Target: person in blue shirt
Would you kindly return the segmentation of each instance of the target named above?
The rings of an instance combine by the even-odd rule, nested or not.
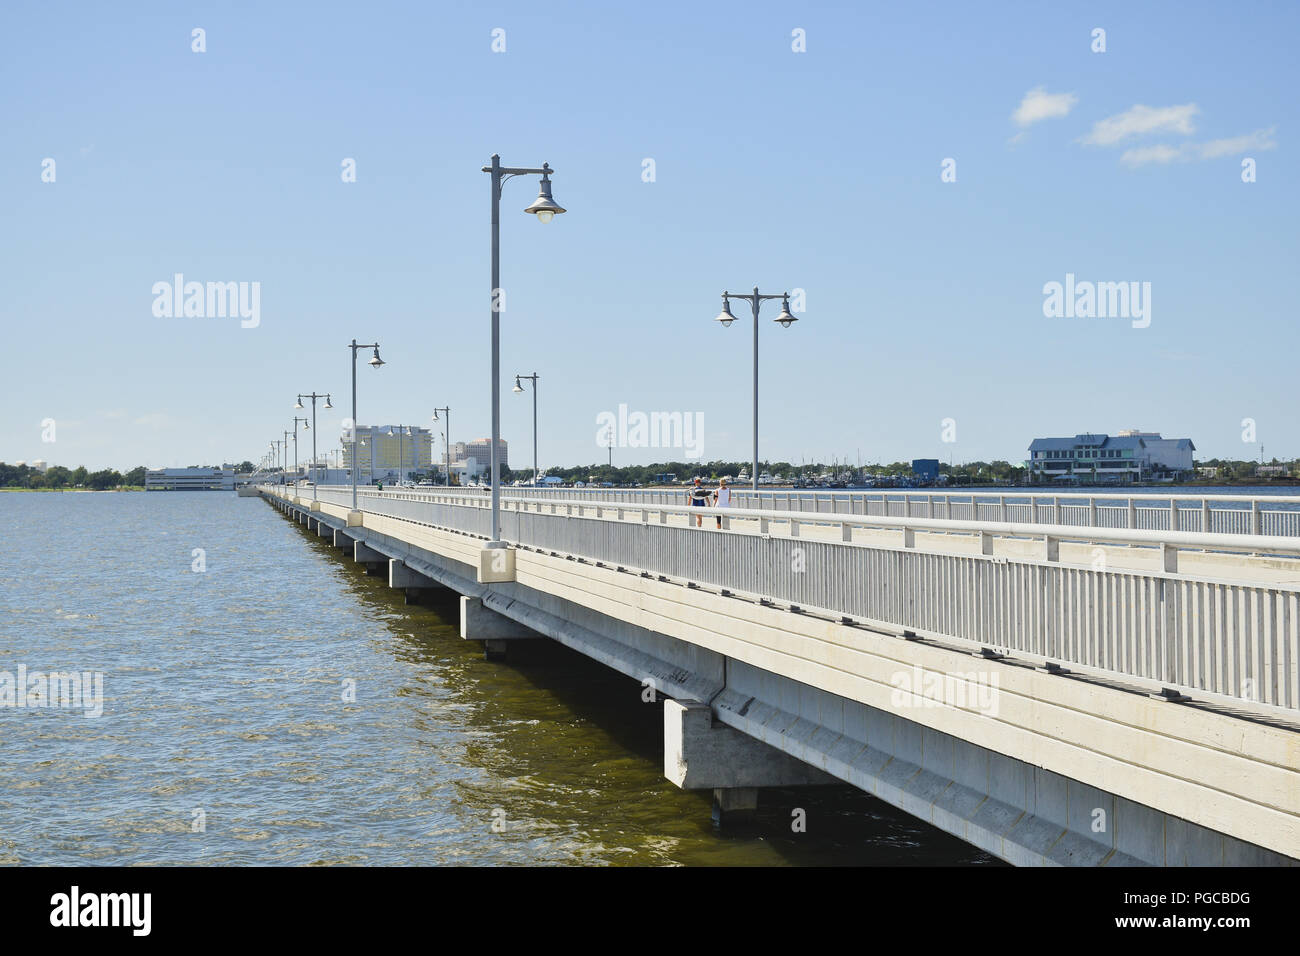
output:
[[[709,490],[703,487],[699,477],[695,477],[689,495],[690,505],[696,507],[703,507],[708,505],[710,500],[711,494]],[[702,515],[695,518],[697,527],[702,527]]]

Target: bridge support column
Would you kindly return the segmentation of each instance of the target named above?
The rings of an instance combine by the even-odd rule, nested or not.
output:
[[[515,640],[540,638],[540,634],[485,606],[480,598],[461,596],[460,602],[461,638],[469,640],[482,640],[486,657],[490,660],[505,660],[510,643]]]
[[[378,574],[380,568],[388,562],[388,556],[370,547],[360,540],[355,540],[354,545],[354,562],[366,564],[367,574]]]
[[[422,597],[431,590],[444,588],[441,584],[433,579],[410,568],[400,559],[394,558],[389,560],[389,588],[401,588],[404,592],[406,604],[420,603]]]
[[[739,812],[751,812],[757,808],[758,788],[833,784],[838,782],[829,775],[737,730],[714,722],[711,706],[699,701],[666,699],[664,703],[664,771],[666,778],[683,789],[713,790],[713,822],[719,826]]]
[[[712,826],[720,828],[729,823],[733,825],[753,816],[758,807],[758,788],[714,788],[711,809]]]
[[[354,553],[354,539],[338,528],[333,531],[333,544],[341,549],[345,555]]]

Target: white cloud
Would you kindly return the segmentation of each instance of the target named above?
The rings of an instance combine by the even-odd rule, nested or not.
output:
[[[1131,166],[1214,159],[1243,153],[1250,150],[1265,150],[1275,148],[1277,143],[1272,138],[1276,126],[1235,137],[1213,140],[1201,143],[1187,143],[1176,146],[1163,144],[1130,149],[1121,154],[1121,163]]]
[[[1130,166],[1144,165],[1154,163],[1165,164],[1176,161],[1188,159],[1188,144],[1178,147],[1163,144],[1158,145],[1129,149],[1121,155],[1121,162]]]
[[[1250,150],[1265,150],[1275,148],[1277,144],[1272,137],[1277,127],[1271,127],[1237,137],[1214,140],[1202,144],[1198,147],[1201,159],[1208,159],[1237,154]]]
[[[1079,98],[1073,93],[1048,94],[1041,85],[1027,92],[1016,110],[1012,113],[1012,119],[1017,125],[1025,127],[1042,120],[1067,116]]]
[[[1086,144],[1106,146],[1114,145],[1127,138],[1155,132],[1170,132],[1188,135],[1195,131],[1193,119],[1200,111],[1195,103],[1176,106],[1154,108],[1139,104],[1122,113],[1106,118],[1095,123],[1091,132],[1081,140]]]

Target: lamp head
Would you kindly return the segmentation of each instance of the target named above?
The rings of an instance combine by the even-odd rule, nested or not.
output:
[[[301,395],[299,395],[297,399],[296,403],[294,407],[296,409],[302,409],[303,407],[301,400]]]
[[[730,312],[728,295],[724,292],[723,297],[724,302],[722,311],[715,319],[722,323],[724,327],[729,327],[731,323],[735,321],[735,316]]]
[[[379,357],[378,346],[375,346],[373,352],[373,357],[368,363],[370,366],[376,369],[386,363]]]
[[[550,222],[556,214],[561,214],[567,211],[552,199],[551,184],[549,178],[550,171],[549,164],[544,163],[538,198],[528,207],[523,211],[537,215],[539,222],[544,223]]]
[[[520,378],[517,375],[515,385],[512,391],[516,393],[522,393],[524,390],[521,384]]]
[[[783,327],[787,328],[794,322],[798,320],[789,310],[788,294],[783,297],[783,304],[781,312],[774,321],[780,323]]]
[[[326,398],[326,402],[323,407],[326,409],[331,409],[333,408],[329,394],[327,394]]]

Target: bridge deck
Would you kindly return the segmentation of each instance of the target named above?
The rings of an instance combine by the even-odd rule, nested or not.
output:
[[[862,721],[905,719],[867,750],[919,769],[942,757],[935,793],[969,792],[971,814],[996,788],[989,760],[1010,759],[1007,773],[1030,773],[1028,796],[1007,803],[1010,829],[991,831],[967,817],[954,821],[937,795],[917,812],[1009,860],[1052,861],[1059,849],[1030,852],[1007,837],[1019,812],[1059,823],[1080,800],[1142,822],[1157,818],[1162,839],[1193,826],[1206,860],[1255,859],[1225,840],[1245,841],[1300,859],[1300,714],[1296,694],[1298,599],[1290,574],[1300,543],[1273,537],[1069,528],[837,515],[782,516],[771,512],[729,511],[727,530],[715,530],[714,511],[666,505],[505,498],[501,535],[514,546],[511,571],[499,584],[482,584],[481,568],[491,515],[483,494],[361,492],[356,514],[347,489],[319,488],[319,504],[263,489],[300,517],[341,528],[532,628],[635,675],[652,674],[665,694],[713,700],[718,718],[907,808],[919,797],[893,790],[882,770],[832,760],[835,749],[862,748],[868,733],[847,726],[849,709],[864,707]],[[960,700],[922,703],[920,684],[933,678],[961,691]],[[1067,860],[1091,859],[1096,842],[1076,820]],[[951,763],[959,749],[985,768],[973,777]],[[1155,860],[1150,845],[1099,859]],[[1081,791],[1057,808],[1055,776]],[[741,687],[767,688],[774,698],[747,705]],[[923,735],[908,758],[909,728]],[[992,712],[979,701],[990,688],[996,699]],[[731,663],[716,676],[708,656]],[[1135,800],[1159,810],[1156,818],[1145,817]],[[704,529],[689,526],[702,510]]]

